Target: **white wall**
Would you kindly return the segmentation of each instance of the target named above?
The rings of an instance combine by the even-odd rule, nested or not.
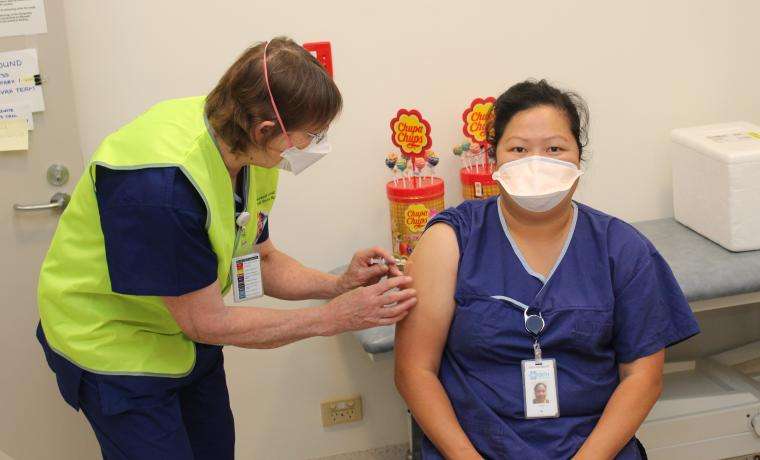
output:
[[[80,0],[65,4],[77,108],[83,151],[92,152],[105,135],[161,99],[206,93],[233,59],[250,43],[284,33],[300,41],[331,40],[333,45],[335,78],[345,97],[345,112],[330,132],[335,151],[297,179],[284,175],[270,230],[277,245],[306,263],[325,270],[346,262],[356,248],[380,243],[389,247],[388,212],[382,184],[389,178],[381,161],[390,149],[388,122],[398,107],[418,107],[431,122],[434,142],[443,159],[438,171],[447,179],[447,204],[460,203],[455,161],[449,147],[460,140],[460,113],[475,96],[496,95],[515,82],[530,77],[544,77],[584,95],[591,109],[591,171],[583,178],[579,199],[631,221],[671,215],[669,129],[676,127],[739,119],[760,122],[760,65],[758,59],[760,2],[752,1],[520,2],[447,2],[435,1],[333,2],[299,1],[259,2],[232,0],[223,2]],[[351,337],[312,340],[273,351],[227,351],[229,380],[238,427],[240,458],[303,458],[403,442],[405,435],[403,406],[392,387],[392,361],[369,363]],[[355,392],[365,395],[366,422],[333,430],[320,428],[318,401]]]

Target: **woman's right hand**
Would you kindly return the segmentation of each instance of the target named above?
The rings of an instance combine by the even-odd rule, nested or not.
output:
[[[337,297],[324,306],[327,335],[334,335],[342,332],[360,330],[385,325],[394,324],[403,319],[417,302],[415,289],[402,289],[413,281],[410,276],[400,276],[385,279],[371,286],[356,288]]]

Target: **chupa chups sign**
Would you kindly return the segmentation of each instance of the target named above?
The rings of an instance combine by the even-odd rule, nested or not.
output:
[[[422,156],[432,145],[432,139],[430,135],[431,129],[429,122],[423,118],[419,111],[415,109],[400,109],[390,123],[393,144],[400,149],[405,156],[414,157]]]
[[[425,227],[430,217],[430,210],[423,204],[412,204],[405,211],[405,223],[409,230],[415,233],[421,232]]]
[[[487,138],[486,133],[486,127],[493,118],[493,107],[495,102],[495,98],[491,97],[485,98],[477,98],[473,100],[468,108],[464,112],[462,116],[464,122],[463,129],[463,134],[473,142],[481,143],[486,142]]]

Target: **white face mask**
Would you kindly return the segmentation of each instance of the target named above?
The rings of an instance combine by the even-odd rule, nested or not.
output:
[[[326,138],[318,142],[315,138],[306,148],[302,149],[292,146],[281,153],[282,159],[278,166],[281,170],[289,171],[296,175],[315,163],[331,151],[331,146]]]
[[[504,189],[517,204],[527,210],[535,212],[543,212],[551,210],[563,200],[578,178],[583,172],[575,164],[551,158],[539,156],[532,156],[503,164],[492,176],[494,180],[498,181]]]

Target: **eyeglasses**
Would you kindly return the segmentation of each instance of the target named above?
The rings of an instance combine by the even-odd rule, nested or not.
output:
[[[512,298],[504,296],[491,296],[492,299],[503,301],[522,310],[524,319],[524,326],[527,332],[536,337],[542,332],[545,326],[545,322],[540,312],[537,314],[529,314],[529,309],[530,307]]]

